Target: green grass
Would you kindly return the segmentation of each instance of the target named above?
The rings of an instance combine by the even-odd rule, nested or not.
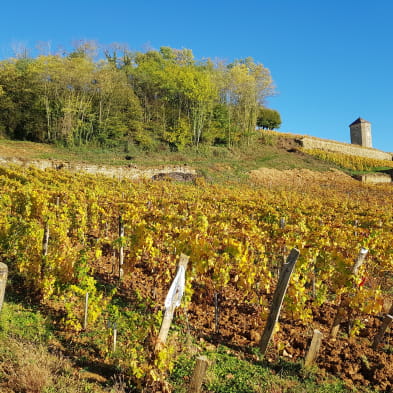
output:
[[[228,148],[224,147],[205,146],[198,149],[190,148],[180,152],[172,152],[165,149],[151,152],[143,151],[131,146],[127,151],[123,148],[111,149],[105,149],[94,147],[66,147],[33,143],[4,140],[0,140],[0,156],[7,152],[8,156],[22,157],[26,159],[49,159],[74,162],[81,162],[98,165],[109,165],[122,166],[135,165],[140,168],[173,165],[185,165],[195,169],[210,182],[238,182],[243,183],[248,181],[248,172],[262,167],[282,170],[298,168],[302,168],[317,171],[326,171],[337,166],[305,154],[297,152],[288,152],[285,148],[276,146],[278,140],[276,136],[257,139],[249,146]]]
[[[73,363],[58,351],[61,345],[57,339],[53,327],[53,321],[40,310],[12,299],[7,296],[0,313],[0,391],[4,393],[20,392],[45,393],[120,393],[124,392],[117,382],[106,388],[99,383],[85,380]]]
[[[231,350],[223,346],[219,346],[216,351],[208,351],[204,353],[210,361],[207,374],[203,386],[206,392],[217,393],[282,393],[286,392],[297,393],[309,392],[322,393],[342,393],[352,391],[339,380],[335,378],[327,376],[322,377],[317,368],[311,370],[304,370],[301,363],[287,362],[281,359],[277,364],[271,365],[255,359],[241,359]],[[174,388],[174,393],[186,393],[195,363],[189,356],[184,355],[179,358],[171,375],[170,379]]]
[[[46,344],[52,336],[51,323],[46,316],[44,316],[38,311],[31,307],[27,307],[14,302],[5,302],[0,314],[0,338],[5,339],[10,336],[20,340],[25,340],[34,343],[39,343]]]
[[[121,149],[105,149],[97,147],[88,147],[84,146],[80,147],[69,147],[57,146],[51,151],[38,154],[37,158],[42,159],[54,159],[62,161],[81,162],[98,165],[113,165],[117,166],[126,165],[130,162],[126,158],[127,154]]]
[[[392,168],[390,167],[375,167],[367,171],[363,171],[347,170],[344,167],[343,170],[345,170],[352,175],[363,175],[368,174],[379,173],[384,171],[388,171],[388,170],[392,171]]]

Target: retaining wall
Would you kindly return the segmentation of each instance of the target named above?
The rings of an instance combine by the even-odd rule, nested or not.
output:
[[[59,170],[65,169],[74,172],[82,172],[97,175],[101,175],[118,179],[128,179],[132,180],[141,179],[150,179],[156,175],[163,174],[180,173],[193,175],[197,174],[195,170],[186,166],[163,166],[152,168],[139,168],[133,165],[122,167],[94,165],[89,164],[64,162],[53,160],[27,160],[16,158],[0,157],[0,165],[16,165],[26,167],[32,166],[42,170],[49,169],[47,168]]]
[[[392,181],[392,176],[388,174],[384,173],[373,173],[371,174],[357,175],[353,177],[358,180],[359,180],[364,183],[371,183],[375,184],[376,183],[391,183]]]
[[[306,149],[319,149],[334,152],[342,153],[350,155],[358,156],[381,160],[387,160],[392,161],[393,157],[392,153],[385,152],[375,149],[362,147],[360,146],[349,144],[306,137],[303,137],[296,140],[300,145]]]

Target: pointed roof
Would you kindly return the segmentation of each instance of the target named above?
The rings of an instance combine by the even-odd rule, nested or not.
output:
[[[359,117],[359,118],[354,121],[354,122],[349,125],[350,128],[353,125],[363,123],[367,123],[371,124],[370,122],[366,120]]]

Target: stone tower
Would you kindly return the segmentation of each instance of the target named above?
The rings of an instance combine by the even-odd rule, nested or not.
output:
[[[365,147],[372,147],[371,128],[371,123],[359,117],[359,118],[349,125],[350,128],[351,144],[356,144]]]

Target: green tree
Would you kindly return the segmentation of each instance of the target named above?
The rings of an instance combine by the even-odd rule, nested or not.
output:
[[[134,66],[128,68],[132,83],[143,107],[146,132],[151,133],[154,129],[154,137],[178,150],[192,144],[198,146],[202,141],[204,132],[207,128],[214,104],[218,99],[218,91],[209,70],[195,63],[192,52],[187,49],[179,50],[163,47],[158,51],[150,51],[144,54],[136,53]]]
[[[44,118],[44,112],[40,104],[40,81],[32,66],[35,60],[28,58],[21,58],[19,59],[12,59],[0,62],[0,84],[1,88],[0,103],[0,132],[10,138],[23,139],[38,141],[42,141],[42,131],[45,127]]]
[[[261,107],[259,110],[257,120],[257,126],[263,129],[267,129],[271,130],[278,129],[281,125],[281,117],[278,111],[272,109],[266,108]]]

